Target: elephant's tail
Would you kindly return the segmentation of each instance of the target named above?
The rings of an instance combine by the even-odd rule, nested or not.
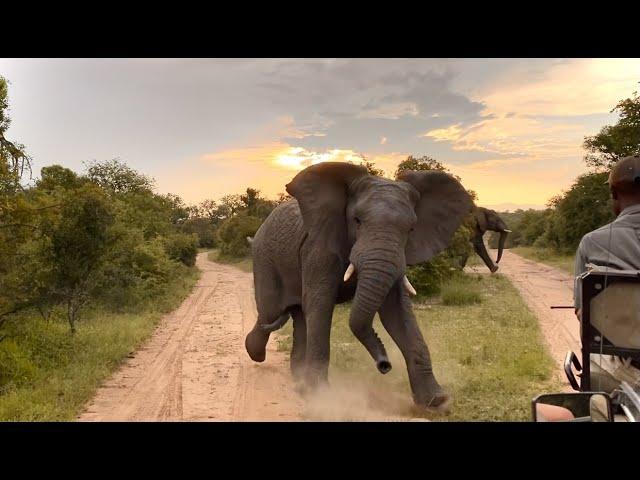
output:
[[[262,331],[268,332],[272,332],[277,330],[283,327],[287,322],[290,316],[289,312],[285,312],[284,314],[280,316],[277,320],[271,323],[267,324],[261,324],[260,327]]]

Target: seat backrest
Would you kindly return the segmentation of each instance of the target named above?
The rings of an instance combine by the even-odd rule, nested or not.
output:
[[[640,349],[640,283],[622,283],[610,284],[603,292],[591,299],[590,308],[590,323],[608,340],[614,345],[621,348]]]

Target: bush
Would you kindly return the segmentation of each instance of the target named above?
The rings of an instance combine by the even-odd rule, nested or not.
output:
[[[441,253],[427,262],[407,268],[407,275],[419,295],[432,295],[440,292],[442,284],[457,272],[461,271],[467,259],[473,252],[471,241],[473,231],[472,226],[473,219],[470,215],[463,223],[455,233],[448,247]]]
[[[464,275],[456,275],[442,285],[441,290],[442,301],[444,305],[467,305],[481,303],[482,299],[478,281],[471,277]]]
[[[449,259],[441,254],[426,262],[413,266],[407,268],[407,276],[419,295],[432,295],[440,292],[442,283],[453,275],[455,269],[452,265]]]
[[[7,338],[0,342],[0,394],[12,386],[18,386],[32,380],[37,374],[37,368],[25,352],[20,349],[13,339]]]
[[[253,237],[260,226],[262,222],[260,218],[241,214],[224,221],[218,229],[218,236],[220,252],[223,256],[232,257],[242,257],[248,255],[250,251],[250,246],[246,237],[250,236]]]
[[[596,229],[612,221],[614,217],[611,207],[609,189],[606,183],[607,173],[592,173],[579,176],[569,190],[562,195],[554,198],[550,203],[555,207],[549,216],[544,235],[544,240],[536,246],[549,246],[560,252],[574,252],[583,236],[587,233]]]
[[[165,238],[165,249],[170,258],[180,262],[187,266],[194,266],[198,250],[198,238],[197,234],[192,234],[176,233]]]

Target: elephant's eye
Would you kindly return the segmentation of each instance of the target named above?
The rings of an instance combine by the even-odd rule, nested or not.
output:
[[[361,223],[360,219],[357,217],[354,218],[357,225],[360,225]]]

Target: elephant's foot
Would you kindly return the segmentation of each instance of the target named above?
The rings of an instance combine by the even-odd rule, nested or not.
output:
[[[296,393],[301,396],[304,397],[309,393],[309,389],[304,379],[300,378],[298,379],[294,378],[294,381],[293,388]]]
[[[259,328],[254,327],[252,331],[247,334],[245,341],[245,347],[251,359],[256,362],[263,362],[266,357],[266,347],[269,337],[269,333]]]
[[[431,398],[431,400],[425,403],[415,403],[413,409],[415,414],[446,415],[450,413],[453,402],[453,397],[446,393],[442,392]]]
[[[494,265],[494,266],[490,268],[491,273],[494,273],[500,268],[496,265]]]

